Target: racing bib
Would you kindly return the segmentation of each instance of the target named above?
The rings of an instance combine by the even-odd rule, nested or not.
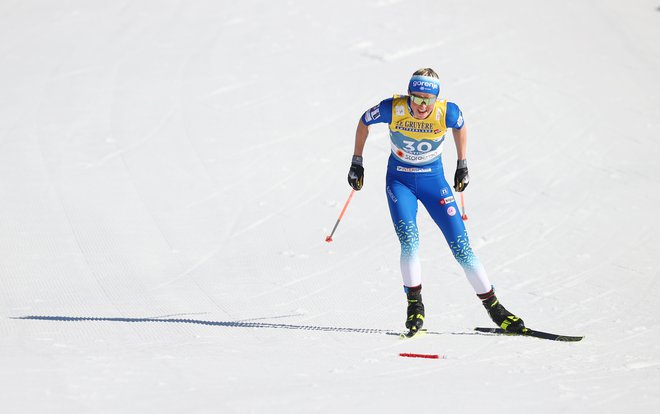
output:
[[[447,100],[437,100],[431,114],[425,119],[421,120],[414,118],[408,105],[408,96],[395,96],[392,105],[392,120],[389,125],[392,153],[399,160],[408,164],[419,165],[428,164],[438,159],[441,155],[447,130],[445,117],[447,104]]]

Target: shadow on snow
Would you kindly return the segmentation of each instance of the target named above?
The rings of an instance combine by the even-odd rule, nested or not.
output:
[[[399,336],[401,331],[367,328],[355,328],[290,324],[242,321],[211,321],[195,319],[181,318],[170,319],[149,317],[145,318],[111,317],[60,316],[36,315],[26,315],[28,316],[12,317],[10,319],[29,320],[56,321],[61,322],[110,322],[133,323],[177,323],[239,328],[251,328],[282,329],[312,331],[335,332],[390,335]],[[461,332],[455,333],[426,331],[430,335],[473,335],[478,334],[473,332]]]

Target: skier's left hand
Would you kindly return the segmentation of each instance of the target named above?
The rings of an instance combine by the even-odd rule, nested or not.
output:
[[[468,172],[467,163],[465,159],[463,160],[457,160],[457,167],[454,178],[454,189],[458,192],[463,192],[469,183],[470,181]]]

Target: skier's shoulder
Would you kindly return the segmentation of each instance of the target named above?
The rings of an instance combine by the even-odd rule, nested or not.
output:
[[[387,123],[391,122],[391,111],[393,100],[393,98],[388,98],[383,100],[378,104],[367,110],[363,115],[362,120],[366,125],[370,125],[376,123]]]
[[[446,105],[446,109],[445,118],[447,127],[450,128],[460,129],[464,124],[463,116],[461,110],[457,104],[451,101],[447,101]]]

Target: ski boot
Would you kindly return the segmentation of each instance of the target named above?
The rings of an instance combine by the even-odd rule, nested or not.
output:
[[[424,306],[422,302],[421,289],[421,285],[413,288],[405,287],[408,305],[407,308],[407,319],[405,325],[408,330],[409,328],[409,335],[413,335],[421,330],[424,322]]]
[[[482,303],[488,312],[490,317],[493,321],[496,324],[506,331],[517,333],[522,332],[525,328],[523,320],[510,312],[500,303],[494,293],[494,289],[491,289],[489,292],[477,295],[482,301]]]

